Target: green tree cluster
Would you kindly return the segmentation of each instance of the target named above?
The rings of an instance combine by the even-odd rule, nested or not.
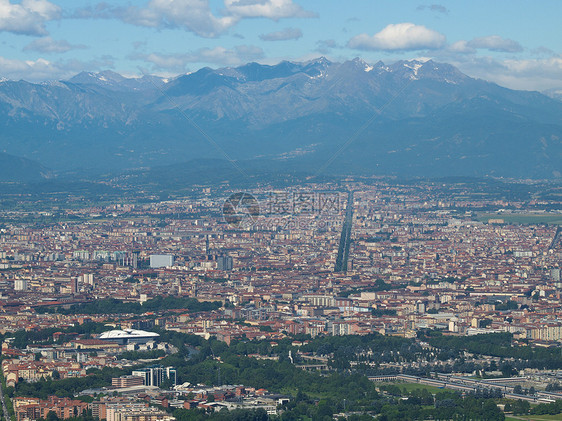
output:
[[[109,314],[141,314],[147,312],[152,312],[169,310],[174,309],[185,309],[191,312],[209,311],[216,310],[223,304],[219,302],[200,302],[196,299],[190,297],[158,296],[149,300],[142,304],[136,303],[126,302],[112,298],[108,298],[80,304],[72,305],[69,309],[48,307],[38,310],[42,312],[68,314],[86,314],[90,315]]]

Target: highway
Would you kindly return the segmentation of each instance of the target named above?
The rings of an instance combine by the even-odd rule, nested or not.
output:
[[[347,272],[347,265],[349,254],[351,238],[351,232],[353,217],[353,192],[348,192],[348,200],[347,202],[345,219],[343,225],[339,244],[338,253],[336,260],[334,271],[337,272]]]
[[[439,379],[427,378],[410,375],[397,374],[388,376],[377,376],[369,377],[370,380],[379,382],[382,381],[394,381],[399,380],[411,383],[417,383],[442,388],[457,390],[463,392],[476,392],[477,390],[490,389],[499,390],[503,397],[510,399],[519,399],[536,403],[544,403],[551,402],[562,399],[562,393],[539,391],[533,396],[517,394],[513,393],[514,386],[509,383],[526,380],[522,378],[492,379],[482,380],[444,374],[438,374]]]
[[[560,240],[562,233],[562,227],[558,227],[554,237],[551,243],[549,248],[550,250],[554,249]]]

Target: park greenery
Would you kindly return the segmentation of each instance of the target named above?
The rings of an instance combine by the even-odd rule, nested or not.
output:
[[[185,309],[190,312],[212,311],[222,306],[221,302],[201,302],[194,298],[186,297],[167,296],[165,297],[157,296],[143,303],[133,302],[126,302],[112,298],[108,298],[85,303],[76,304],[71,306],[67,309],[58,307],[46,307],[37,309],[38,312],[68,314],[84,314],[88,315],[111,314],[143,314],[149,312],[159,312],[176,309]]]
[[[512,346],[514,336],[510,333],[504,333],[488,334],[469,336],[445,336],[438,332],[428,332],[427,339],[430,345],[442,349],[448,350],[452,358],[456,357],[462,352],[466,351],[474,354],[494,356],[504,358],[511,358],[515,359],[513,368],[562,369],[562,355],[558,347],[545,348],[541,347],[533,347],[529,345]]]
[[[278,416],[269,416],[262,410],[245,410],[209,412],[201,409],[169,409],[178,421],[294,421],[298,420],[327,421],[344,415],[352,421],[383,420],[448,420],[455,419],[504,420],[506,415],[497,407],[500,402],[506,405],[506,410],[515,414],[562,414],[562,403],[542,404],[532,407],[527,402],[505,400],[498,392],[484,390],[463,395],[457,392],[445,390],[432,390],[417,384],[407,388],[397,384],[375,384],[365,376],[383,362],[415,361],[421,358],[443,359],[465,351],[512,356],[519,352],[543,358],[543,350],[526,347],[511,347],[512,339],[510,334],[484,335],[469,337],[448,337],[432,331],[423,332],[423,339],[443,350],[428,351],[412,339],[373,334],[362,336],[333,336],[312,338],[302,335],[278,340],[274,346],[268,341],[233,340],[230,345],[212,338],[207,340],[195,335],[155,329],[161,335],[161,339],[177,348],[179,352],[165,356],[158,363],[176,368],[179,381],[212,386],[243,384],[248,387],[260,388],[290,397],[290,401],[282,406]],[[112,377],[129,374],[131,369],[89,369],[87,377],[64,379],[43,379],[35,383],[19,382],[15,388],[6,388],[7,396],[36,396],[44,399],[48,396],[79,397],[84,390],[109,386]],[[304,371],[299,365],[297,349],[302,353],[309,353],[328,360],[329,371]],[[49,338],[49,332],[19,333],[15,335],[21,343]],[[73,329],[89,333],[99,331],[103,326],[91,322]],[[256,359],[255,354],[279,357],[276,359]],[[293,353],[295,361],[291,362],[288,357],[289,350]],[[87,421],[88,417],[78,417],[75,421]],[[455,364],[468,364],[459,359]],[[128,357],[139,357],[138,353]]]
[[[13,338],[12,345],[17,348],[24,349],[29,345],[38,344],[47,345],[56,343],[61,344],[76,337],[76,336],[81,335],[88,338],[108,330],[108,326],[102,323],[90,322],[85,323],[62,329],[60,328],[47,328],[40,330],[22,330],[12,333],[7,333],[4,335],[0,335],[1,338]],[[55,342],[54,333],[59,333],[58,339]]]
[[[119,358],[132,361],[158,359],[163,357],[167,354],[164,350],[158,349],[152,349],[154,350],[142,351],[127,351],[119,354]]]

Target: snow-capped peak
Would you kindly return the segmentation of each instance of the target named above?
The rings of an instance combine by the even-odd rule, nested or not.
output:
[[[367,65],[367,63],[362,59],[358,57],[357,57],[353,59],[352,62],[357,63],[363,65]]]
[[[322,56],[315,59],[313,59],[303,63],[303,64],[308,65],[313,65],[315,64],[320,65],[324,65],[331,64],[331,63],[326,57]]]
[[[4,77],[0,77],[0,83],[5,82],[9,81],[8,80],[8,79]]]
[[[363,59],[356,57],[350,62],[352,63],[357,67],[355,68],[360,68],[362,67],[365,72],[372,72],[370,71],[374,70],[375,66],[373,66],[364,61]],[[378,62],[377,65],[378,67]]]
[[[431,60],[433,60],[429,57],[420,57],[418,58],[406,60],[409,62],[414,62],[425,63]]]
[[[404,66],[413,70],[415,76],[417,76],[418,72],[418,71],[423,65],[424,64],[414,62],[415,63],[411,64],[412,62],[407,62],[403,64]]]

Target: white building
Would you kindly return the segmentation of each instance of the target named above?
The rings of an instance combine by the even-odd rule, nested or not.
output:
[[[156,333],[139,330],[131,329],[126,329],[124,330],[115,330],[104,332],[99,335],[98,339],[105,340],[118,343],[124,345],[131,343],[136,343],[145,344],[150,341],[155,341],[160,335]]]
[[[174,260],[174,256],[170,255],[150,255],[150,267],[152,268],[156,268],[169,267],[173,266]]]
[[[14,290],[17,291],[26,291],[28,288],[28,281],[25,279],[16,279],[14,282]]]

